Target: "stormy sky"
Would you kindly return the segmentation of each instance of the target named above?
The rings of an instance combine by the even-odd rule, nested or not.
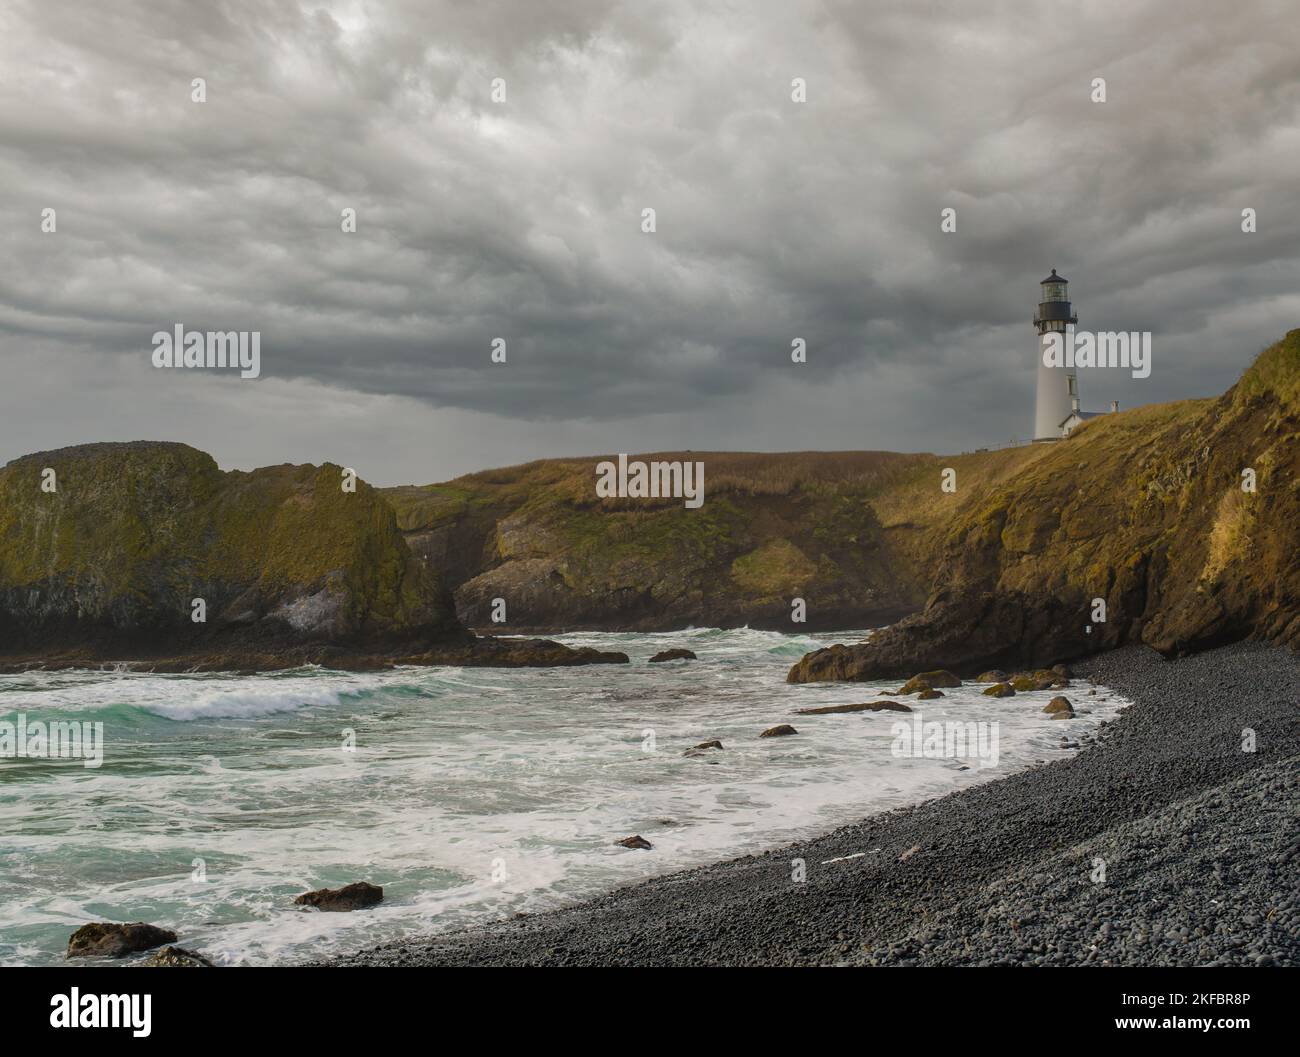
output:
[[[504,0],[349,3],[6,0],[0,15],[0,463],[28,452],[95,440],[175,439],[209,450],[225,468],[328,460],[352,466],[373,483],[427,482],[544,456],[665,450],[885,449],[948,452],[1024,439],[1033,429],[1033,312],[1041,279],[1053,266],[1068,278],[1082,328],[1153,332],[1152,376],[1094,370],[1080,378],[1085,409],[1218,394],[1261,348],[1300,323],[1300,11],[1291,0],[887,3],[840,0]],[[262,378],[153,367],[151,335],[174,327],[261,332]],[[806,340],[808,363],[791,363],[792,339]],[[505,338],[507,363],[491,363],[492,339]],[[1242,232],[1242,209],[1256,209],[1258,231]],[[942,209],[956,209],[956,232],[941,232]],[[343,210],[356,210],[356,232],[342,231]],[[194,78],[206,81],[206,102],[192,101]],[[655,209],[656,231],[642,231],[643,209]],[[41,231],[44,209],[55,209],[56,231]],[[1106,101],[1094,102],[1093,79],[1106,79]]]

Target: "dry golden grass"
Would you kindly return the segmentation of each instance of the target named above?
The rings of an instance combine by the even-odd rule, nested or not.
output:
[[[1250,527],[1254,507],[1251,496],[1243,492],[1239,486],[1232,486],[1225,492],[1218,506],[1216,517],[1209,536],[1206,561],[1201,573],[1201,580],[1214,582],[1233,561],[1243,557],[1249,543]]]
[[[678,451],[628,454],[629,461],[704,462],[706,489],[711,494],[728,493],[786,496],[801,490],[868,491],[892,480],[912,466],[934,459],[931,455],[868,451],[767,453],[755,452]],[[540,475],[550,468],[550,483],[566,489],[577,481],[589,495],[597,463],[616,460],[616,454],[589,457],[549,460],[462,478],[477,483],[516,483],[525,479],[535,485],[542,483]]]

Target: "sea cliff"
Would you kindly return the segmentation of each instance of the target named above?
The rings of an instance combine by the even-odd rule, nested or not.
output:
[[[1220,398],[1148,406],[1091,420],[1067,440],[1049,445],[992,491],[967,497],[939,540],[930,560],[934,570],[924,610],[858,644],[810,653],[791,669],[788,681],[871,680],[945,667],[970,675],[987,667],[1034,668],[1137,642],[1172,657],[1247,638],[1300,647],[1300,330],[1294,330],[1259,356],[1238,383]]]
[[[270,668],[316,662],[356,668],[417,657],[435,664],[440,652],[507,663],[533,663],[519,642],[476,648],[476,639],[456,619],[451,596],[439,573],[409,551],[392,509],[377,491],[338,465],[277,466],[223,473],[209,455],[179,443],[132,442],[83,445],[24,456],[0,468],[0,660],[7,668],[137,661],[157,669]],[[540,653],[564,664],[565,649],[547,643]]]

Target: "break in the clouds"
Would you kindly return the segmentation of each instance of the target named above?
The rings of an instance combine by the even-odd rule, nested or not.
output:
[[[1084,373],[1085,406],[1210,394],[1227,387],[1259,348],[1300,322],[1300,54],[1294,46],[1300,18],[1290,0],[1185,3],[649,2],[308,3],[17,2],[0,10],[0,349],[5,357],[0,458],[83,440],[165,437],[204,446],[226,466],[329,458],[368,468],[374,481],[424,480],[538,456],[623,450],[832,448],[961,449],[1028,437],[1033,419],[1033,310],[1040,278],[1053,266],[1068,277],[1083,327],[1154,332],[1152,378]],[[150,335],[173,326],[262,332],[262,380],[152,369]],[[807,340],[808,364],[790,363],[792,338]],[[1241,209],[1257,210],[1258,232],[1241,232]],[[41,232],[42,209],[57,210],[57,233]],[[940,211],[956,209],[957,232],[940,231]],[[496,337],[507,341],[507,364],[489,361]],[[193,78],[205,79],[207,102],[191,101]],[[342,210],[356,210],[356,233],[341,231]],[[792,79],[805,79],[807,102],[792,101]],[[656,232],[642,232],[644,208],[656,210]],[[1096,77],[1106,79],[1106,102],[1091,99]]]

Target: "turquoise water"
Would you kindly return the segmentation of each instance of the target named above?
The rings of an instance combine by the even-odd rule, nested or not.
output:
[[[1067,725],[1040,714],[1052,691],[996,701],[966,687],[924,705],[926,719],[998,720],[1001,749],[997,767],[968,767],[953,759],[900,758],[891,752],[893,713],[793,717],[793,708],[871,700],[878,685],[785,685],[787,667],[809,650],[835,641],[857,641],[864,633],[817,636],[708,629],[662,634],[573,634],[560,641],[628,652],[631,665],[518,670],[417,668],[363,674],[307,669],[259,676],[52,672],[0,676],[0,720],[103,722],[103,766],[89,769],[76,759],[0,759],[0,965],[61,962],[70,932],[91,920],[147,921],[175,929],[181,942],[226,965],[309,960],[423,931],[473,924],[558,906],[673,869],[749,854],[1074,751],[1060,746],[1061,736],[1092,729],[1126,703],[1104,689],[1093,699],[1066,694],[1091,711]],[[326,915],[293,907],[296,893],[363,879],[385,886],[385,902],[366,912]],[[646,665],[653,652],[680,645],[697,651],[698,662]],[[723,740],[725,751],[687,758],[682,751],[711,737]],[[651,853],[616,847],[612,842],[637,832],[655,844]],[[800,736],[759,740],[763,728],[792,721]]]

